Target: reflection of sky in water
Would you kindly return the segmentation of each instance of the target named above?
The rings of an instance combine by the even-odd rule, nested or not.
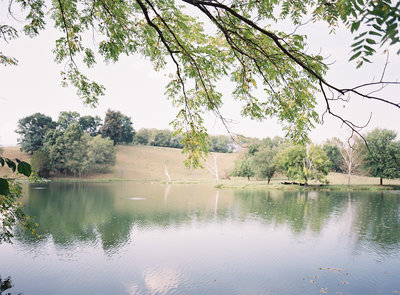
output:
[[[379,291],[390,294],[400,290],[398,279],[400,272],[399,242],[400,238],[399,199],[395,194],[376,195],[369,193],[356,194],[301,192],[217,190],[213,187],[189,186],[134,186],[128,184],[73,186],[63,189],[51,186],[45,192],[33,191],[25,202],[30,213],[37,216],[42,236],[39,240],[18,232],[14,245],[0,245],[0,276],[12,276],[16,292],[27,294],[261,294],[319,294],[327,288],[328,293],[375,294]],[[140,197],[147,199],[135,201],[125,197]]]
[[[163,294],[161,295],[167,294],[178,287],[181,280],[179,273],[174,269],[169,267],[160,269],[154,268],[146,269],[143,274],[145,283],[148,290],[150,294]]]
[[[143,273],[143,278],[145,286],[145,290],[143,292],[147,294],[157,294],[162,295],[169,294],[178,288],[182,280],[181,276],[177,270],[171,267],[164,267],[158,268],[154,267],[146,269]],[[129,295],[135,295],[141,293],[139,285],[134,282],[129,284],[126,289]]]

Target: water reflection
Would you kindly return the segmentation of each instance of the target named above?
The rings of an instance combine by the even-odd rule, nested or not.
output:
[[[126,290],[129,295],[135,295],[144,293],[147,294],[156,294],[163,295],[170,294],[178,289],[181,284],[183,280],[183,275],[176,269],[170,266],[166,267],[152,267],[148,268],[143,272],[142,277],[142,282],[144,286],[143,291],[139,282],[135,281],[127,285]]]
[[[242,214],[246,217],[250,214],[267,222],[278,225],[283,224],[289,225],[293,232],[300,234],[309,231],[319,233],[324,225],[333,217],[345,207],[346,203],[346,199],[344,195],[337,195],[333,197],[331,193],[322,192],[317,194],[314,192],[299,192],[265,191],[243,191],[235,192],[236,199],[242,206]]]
[[[395,193],[297,192],[250,190],[219,190],[210,185],[160,185],[125,183],[51,183],[44,189],[29,188],[24,201],[29,214],[35,216],[40,225],[38,230],[41,237],[32,236],[17,228],[15,245],[0,246],[0,274],[9,274],[25,294],[271,294],[319,294],[322,289],[334,294],[378,294],[378,290],[388,294],[399,289],[397,279],[400,275],[400,195]],[[42,277],[50,278],[45,283],[40,281]]]
[[[145,270],[143,275],[146,287],[150,294],[160,294],[162,295],[170,293],[172,290],[177,289],[179,285],[182,280],[181,276],[177,270],[170,267],[165,267],[160,269],[156,268],[152,268]]]
[[[339,192],[302,192],[250,190],[219,190],[212,187],[196,186],[144,185],[120,183],[116,184],[105,184],[61,183],[49,185],[47,190],[39,190],[34,187],[29,188],[26,206],[28,214],[35,216],[40,226],[38,232],[41,238],[17,231],[17,239],[29,244],[36,244],[51,237],[55,244],[68,248],[75,242],[95,243],[99,240],[104,250],[112,253],[130,241],[133,227],[146,229],[176,227],[197,222],[220,222],[255,220],[262,223],[277,226],[288,226],[294,235],[303,235],[310,232],[317,236],[330,221],[342,222],[342,231],[347,230],[355,242],[355,246],[365,246],[384,251],[398,250],[400,240],[400,198],[398,194],[387,192],[376,193],[366,192],[345,193]]]
[[[394,253],[398,250],[400,241],[400,196],[397,194],[390,194],[381,192],[377,194],[366,194],[361,197],[354,197],[356,204],[354,211],[353,233],[355,237],[357,245],[361,247],[368,247],[383,254],[388,253]]]

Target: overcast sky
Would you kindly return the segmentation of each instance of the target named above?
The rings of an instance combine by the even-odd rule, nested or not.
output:
[[[136,130],[143,128],[171,129],[169,123],[173,120],[177,110],[173,108],[164,95],[167,72],[155,72],[150,62],[139,56],[122,57],[119,62],[106,65],[99,60],[95,69],[87,72],[89,77],[106,86],[106,95],[101,97],[97,108],[92,108],[84,105],[77,95],[74,88],[64,88],[60,86],[60,72],[64,67],[53,62],[54,57],[51,51],[54,47],[56,35],[52,29],[33,39],[22,37],[9,43],[0,42],[0,52],[15,57],[20,61],[18,66],[0,66],[0,145],[16,145],[18,136],[15,132],[19,118],[39,112],[49,115],[56,121],[60,111],[76,111],[83,115],[98,115],[103,118],[107,109],[118,110],[131,117]],[[335,61],[327,76],[331,83],[344,87],[350,87],[379,78],[384,66],[385,56],[377,55],[373,64],[355,70],[355,63],[348,64],[351,38],[347,31],[329,35],[328,30],[324,25],[308,26],[301,27],[297,33],[307,33],[311,51],[318,52],[321,48],[323,56],[330,56],[329,61]],[[393,129],[400,133],[400,110],[394,107],[367,101],[361,101],[357,98],[350,104],[340,103],[334,108],[358,124],[364,124],[372,113],[372,118],[369,125],[364,132],[377,127]],[[254,122],[240,117],[240,103],[233,100],[231,94],[233,87],[227,82],[221,82],[219,86],[224,98],[223,116],[234,121],[230,126],[233,132],[259,138],[284,134],[279,124],[273,119],[262,122]],[[321,142],[327,138],[337,136],[343,139],[350,133],[336,119],[325,117],[325,123],[316,127],[311,133],[311,139],[315,142]],[[211,113],[204,118],[210,134],[228,134],[223,126]],[[399,58],[392,49],[391,61],[386,71],[387,79],[397,80],[400,66]],[[400,89],[386,88],[385,93],[399,102]],[[9,17],[2,15],[0,19],[1,23],[10,22]],[[325,105],[321,104],[317,110],[322,111]],[[322,103],[321,96],[317,100]]]

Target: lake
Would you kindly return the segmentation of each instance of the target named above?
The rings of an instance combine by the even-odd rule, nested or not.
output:
[[[24,203],[28,214],[36,217],[40,237],[27,234],[20,228],[16,228],[13,244],[0,244],[0,273],[2,284],[1,294],[186,294],[400,294],[400,192],[311,192],[215,189],[212,184],[171,185],[117,182],[113,183],[52,183],[40,186],[29,185],[25,189]]]

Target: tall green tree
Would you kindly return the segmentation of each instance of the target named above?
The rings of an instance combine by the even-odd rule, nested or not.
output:
[[[277,168],[275,157],[278,151],[277,147],[273,148],[266,146],[262,146],[254,155],[252,158],[252,166],[256,176],[263,178],[267,178],[268,184],[273,176]]]
[[[23,32],[32,38],[46,28],[46,15],[50,16],[60,34],[55,43],[54,55],[57,63],[65,63],[62,67],[63,85],[71,84],[77,88],[77,92],[87,104],[96,105],[100,96],[104,94],[104,87],[89,79],[78,65],[83,62],[88,68],[95,65],[97,55],[107,61],[117,61],[121,55],[142,54],[152,62],[156,70],[174,68],[167,85],[166,94],[179,109],[173,127],[184,136],[185,150],[192,154],[188,161],[192,164],[200,163],[198,159],[207,149],[208,137],[203,118],[205,113],[210,111],[226,123],[220,111],[223,102],[222,95],[218,88],[218,81],[228,75],[233,83],[233,96],[243,104],[242,115],[258,120],[273,116],[280,121],[288,137],[296,142],[308,141],[308,133],[318,120],[316,95],[319,91],[327,108],[321,112],[329,114],[357,132],[351,122],[340,113],[331,108],[331,104],[348,94],[352,98],[366,98],[396,106],[396,99],[375,93],[371,94],[370,86],[383,87],[388,82],[398,83],[381,79],[376,82],[340,87],[324,76],[329,66],[320,53],[309,50],[306,36],[295,31],[305,18],[310,18],[311,22],[325,23],[329,31],[334,32],[338,26],[347,27],[354,35],[354,42],[349,46],[351,51],[350,60],[356,61],[358,67],[371,60],[375,53],[399,43],[399,3],[395,1],[340,0],[336,1],[312,0],[239,1],[197,0],[166,1],[162,0],[106,1],[84,0],[69,1],[21,0],[9,1],[11,11],[18,10],[25,19]],[[12,25],[1,23],[0,28],[1,37],[7,41],[17,38],[19,33]],[[0,52],[0,64],[16,65],[18,60]],[[266,95],[261,98],[256,94],[255,89],[264,89]],[[99,42],[91,42],[86,38],[92,38],[92,32],[98,35]],[[288,23],[293,25],[285,32]],[[201,14],[201,19],[192,16]]]
[[[91,172],[106,172],[110,165],[114,165],[116,157],[114,145],[112,140],[108,138],[104,138],[100,135],[98,135],[88,139],[87,150],[88,163],[89,167],[87,170]]]
[[[36,113],[34,114],[23,118],[18,121],[18,127],[16,131],[20,136],[18,140],[21,150],[31,154],[35,151],[39,149],[43,146],[43,141],[47,132],[51,130],[56,128],[56,124],[51,117],[45,115],[40,113]]]
[[[98,116],[94,116],[87,115],[89,116],[83,116],[79,118],[78,122],[81,128],[84,133],[88,133],[91,136],[95,136],[99,134],[100,132],[101,122],[101,118]]]
[[[125,115],[122,115],[121,118],[121,137],[120,141],[121,143],[125,143],[127,144],[132,143],[135,135],[135,131],[133,127],[133,122],[132,124],[131,118]]]
[[[71,123],[78,123],[80,119],[80,115],[78,112],[72,111],[64,111],[60,112],[57,122],[57,126],[60,130],[65,131]]]
[[[49,154],[50,159],[52,163],[52,167],[58,170],[58,172],[63,172],[66,174],[72,173],[75,176],[80,176],[83,172],[83,168],[86,164],[84,159],[86,148],[87,141],[81,140],[83,133],[78,123],[72,122],[67,128],[56,140],[54,145],[51,146]]]
[[[302,182],[306,185],[312,180],[316,180],[320,182],[326,182],[326,176],[329,172],[330,162],[328,157],[320,145],[311,145],[307,147],[303,145],[296,145],[286,149],[277,155],[277,165],[279,170],[285,174],[288,178],[295,179],[300,182]]]
[[[57,173],[63,173],[66,175],[72,175],[76,177],[81,177],[96,172],[105,172],[109,166],[115,164],[115,151],[113,141],[108,138],[102,138],[101,134],[92,138],[88,133],[84,133],[78,123],[75,122],[70,124],[64,132],[57,131],[48,134],[46,138],[48,140],[45,145],[46,149],[48,153],[52,170]]]
[[[343,158],[338,145],[342,146],[341,141],[338,139],[333,138],[335,139],[329,140],[323,144],[323,149],[324,151],[327,155],[329,159],[331,164],[330,169],[335,172],[343,172],[341,168],[343,163]]]
[[[380,185],[383,185],[383,179],[389,179],[400,178],[400,142],[395,140],[397,135],[395,131],[391,130],[377,128],[365,135],[368,146],[364,148],[364,155],[365,153],[364,163],[365,167],[373,177],[380,177]]]
[[[250,181],[250,178],[255,176],[255,173],[252,166],[251,159],[248,157],[246,157],[242,160],[240,160],[235,163],[235,168],[232,172],[231,175],[234,176],[243,177],[247,177],[248,181]]]
[[[135,131],[132,126],[132,122],[130,117],[123,115],[120,111],[116,111],[109,109],[106,114],[103,125],[100,130],[103,137],[108,137],[113,140],[115,145],[121,143],[129,143],[133,142],[134,134],[135,136]]]
[[[45,177],[45,178],[49,177],[51,168],[50,165],[50,160],[48,154],[44,149],[41,149],[34,152],[31,159],[31,165],[33,169],[37,172],[40,177]]]
[[[122,127],[121,120],[122,114],[118,111],[116,111],[109,109],[106,114],[103,125],[102,125],[101,129],[101,133],[103,137],[107,137],[114,141],[114,145],[120,143],[122,131]]]

